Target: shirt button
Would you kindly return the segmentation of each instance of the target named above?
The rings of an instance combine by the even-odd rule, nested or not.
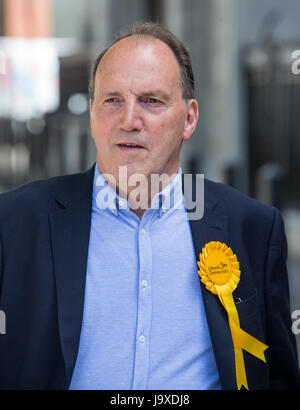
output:
[[[148,285],[148,282],[145,280],[142,281],[142,286],[145,287],[149,286]]]
[[[139,337],[139,340],[141,344],[144,344],[146,339],[145,340],[145,335],[144,337],[143,335]]]
[[[142,236],[144,236],[146,234],[146,230],[143,228],[142,227],[141,231],[140,231]]]
[[[120,207],[124,207],[125,203],[123,200],[120,200],[119,203]]]

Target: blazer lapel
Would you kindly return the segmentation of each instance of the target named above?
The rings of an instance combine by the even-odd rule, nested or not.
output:
[[[201,289],[213,348],[221,382],[223,389],[236,389],[235,368],[234,352],[232,339],[229,327],[227,314],[217,296],[206,289],[204,284],[200,282]],[[213,199],[205,189],[205,207],[203,217],[198,220],[189,220],[197,261],[199,260],[199,255],[207,242],[214,241],[219,241],[228,244],[228,237],[227,216],[220,214],[214,210],[217,201]]]
[[[65,363],[66,371],[66,385],[69,386],[76,360],[79,344],[83,312],[86,272],[91,219],[92,189],[93,184],[94,166],[88,172],[68,177],[70,178],[56,197],[56,201],[61,205],[59,210],[51,213],[49,217],[55,273],[57,293],[58,324],[62,351]]]

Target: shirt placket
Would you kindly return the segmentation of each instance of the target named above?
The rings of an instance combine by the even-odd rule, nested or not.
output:
[[[150,338],[150,333],[152,309],[152,257],[151,234],[150,236],[151,222],[153,214],[150,210],[143,217],[139,228],[138,237],[139,261],[138,295],[138,304],[137,321],[135,358],[134,365],[134,373],[132,389],[137,390],[141,390],[146,389],[147,385],[148,377]]]

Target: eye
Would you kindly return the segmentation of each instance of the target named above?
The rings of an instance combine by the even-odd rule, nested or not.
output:
[[[118,98],[112,97],[107,99],[103,102],[106,104],[110,104],[117,103],[120,101],[117,99]]]
[[[143,99],[143,103],[147,104],[151,106],[158,106],[164,103],[160,100],[154,97],[147,97]]]
[[[161,103],[158,99],[151,97],[149,97],[146,101],[151,104],[156,104]]]

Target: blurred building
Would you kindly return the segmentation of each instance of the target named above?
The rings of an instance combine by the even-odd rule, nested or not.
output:
[[[283,102],[287,112],[297,103],[298,77],[292,74],[290,69],[292,62],[289,51],[300,46],[300,31],[296,16],[300,6],[298,0],[287,0],[284,4],[279,0],[250,1],[246,0],[160,0],[91,0],[84,2],[76,0],[0,0],[1,34],[15,38],[24,37],[34,39],[47,37],[53,39],[59,57],[60,75],[60,105],[57,110],[59,121],[54,121],[56,128],[60,124],[68,124],[62,116],[70,114],[76,129],[80,110],[85,104],[89,71],[92,61],[116,34],[135,21],[161,21],[187,44],[192,55],[196,80],[196,93],[200,103],[200,118],[197,130],[192,140],[184,145],[182,162],[185,169],[193,168],[213,179],[228,182],[253,196],[257,195],[257,170],[266,163],[280,163],[289,182],[293,181],[288,188],[290,202],[300,201],[295,185],[300,172],[298,168],[297,121],[284,115],[280,108]],[[45,150],[56,157],[54,166],[47,170],[41,170],[41,176],[76,171],[88,165],[93,157],[93,147],[84,148],[80,137],[74,137],[81,153],[86,151],[87,159],[79,158],[76,149],[68,156],[57,152],[56,130],[52,134],[51,127],[53,113],[45,119],[50,145],[56,145]],[[5,132],[13,135],[11,118],[6,118],[10,123],[5,124],[0,136]],[[59,141],[62,150],[69,142],[60,143],[62,135]],[[258,128],[265,127],[264,131],[253,127],[253,123],[258,124]],[[82,95],[74,98],[69,103],[69,97],[78,94]],[[10,185],[0,180],[4,189]],[[41,163],[42,168],[48,163],[47,159]],[[285,127],[290,123],[294,124],[291,129]],[[72,112],[78,101],[79,108]],[[36,170],[33,176],[39,176]],[[266,149],[272,145],[274,149]],[[284,139],[281,134],[287,135]]]

